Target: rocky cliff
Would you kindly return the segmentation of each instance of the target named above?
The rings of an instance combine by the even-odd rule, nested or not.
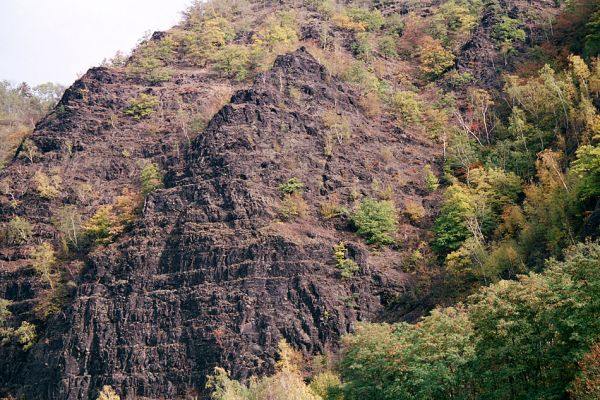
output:
[[[399,131],[390,131],[365,117],[352,90],[333,77],[304,50],[278,57],[269,73],[258,76],[250,89],[237,91],[188,148],[179,171],[168,176],[168,188],[153,192],[146,200],[141,218],[124,237],[92,254],[79,280],[73,301],[61,315],[51,320],[46,339],[34,347],[26,358],[3,370],[10,380],[27,376],[27,382],[19,382],[19,392],[34,397],[78,399],[92,397],[103,384],[111,384],[127,397],[176,398],[203,387],[204,378],[216,365],[226,366],[238,378],[273,369],[277,342],[283,338],[309,355],[329,351],[344,332],[349,332],[357,321],[380,319],[386,305],[402,298],[411,282],[385,251],[373,253],[366,248],[343,221],[323,223],[319,217],[319,204],[331,197],[348,198],[352,190],[371,195],[373,181],[391,176],[406,182],[395,195],[399,199],[417,198],[426,193],[413,176],[435,157],[431,147]],[[282,197],[276,185],[294,176],[306,183],[307,216],[297,221],[282,221],[278,210]],[[326,157],[323,151],[328,130],[322,120],[323,111],[331,109],[352,120],[352,136]],[[333,245],[345,239],[352,257],[361,267],[354,278],[341,279],[332,255]],[[61,127],[38,139],[46,157],[55,159],[62,148],[61,133],[70,127]],[[28,280],[21,285],[4,275],[4,293],[14,300],[29,298]],[[102,185],[106,194],[128,167],[108,164]],[[101,124],[85,127],[95,142],[118,146],[111,129],[98,134]],[[102,70],[93,70],[79,84],[87,81],[91,92],[99,81],[114,85],[115,77]],[[91,150],[84,137],[74,145],[89,157],[103,157]],[[406,223],[402,233],[413,242],[423,233]],[[397,156],[384,160],[380,152],[384,147]],[[302,95],[292,101],[288,92],[296,88]],[[38,129],[51,129],[51,121],[44,121]],[[93,163],[87,160],[80,167],[88,169]],[[87,170],[85,175],[102,174],[98,171]],[[66,94],[63,103],[69,102],[72,90]]]
[[[444,296],[441,283],[434,299],[406,272],[411,254],[428,240],[428,229],[441,199],[440,191],[427,190],[422,171],[429,164],[437,174],[446,143],[438,144],[423,130],[408,129],[389,112],[373,113],[371,101],[353,85],[325,67],[300,44],[322,39],[314,12],[307,12],[298,49],[277,57],[267,70],[245,84],[180,60],[170,62],[175,74],[158,84],[130,76],[121,68],[93,68],[68,90],[57,107],[39,123],[31,137],[36,153],[22,145],[8,167],[0,173],[0,223],[20,215],[33,224],[32,238],[26,243],[0,245],[0,298],[10,300],[14,328],[22,321],[35,322],[39,340],[26,352],[14,344],[0,347],[0,395],[42,399],[94,399],[102,385],[111,385],[125,398],[205,398],[205,378],[217,365],[227,368],[237,380],[273,371],[281,338],[308,356],[335,351],[341,336],[353,330],[358,321],[413,320]],[[75,206],[86,221],[102,206],[115,203],[124,190],[139,191],[141,170],[151,161],[165,171],[164,187],[148,193],[138,214],[111,243],[89,244],[84,251],[61,253],[58,262],[65,293],[59,308],[50,313],[39,312],[50,290],[33,269],[30,255],[36,243],[61,243],[55,212],[65,206]],[[424,213],[417,218],[402,211],[394,246],[383,248],[365,245],[345,213],[324,219],[324,207],[353,209],[363,197],[391,199],[401,211],[415,204]],[[461,45],[455,68],[472,74],[481,87],[493,87],[500,72],[496,64],[504,62],[490,36],[497,18],[487,11],[469,39]],[[409,55],[403,62],[379,58],[381,74],[398,86],[435,94],[438,87],[415,78]],[[157,111],[145,118],[128,118],[126,110],[142,94],[158,99]],[[342,277],[334,256],[334,245],[345,244],[348,255],[360,268],[352,277]],[[286,204],[279,186],[294,177],[305,185],[294,204]],[[54,196],[41,196],[35,176],[40,171],[60,189]],[[354,39],[344,27],[329,32],[348,52]],[[415,11],[409,3],[379,5],[384,14]],[[207,121],[194,130],[184,116],[201,113]],[[253,18],[264,18],[272,11],[256,3]],[[525,7],[502,3],[515,16],[525,15]],[[438,1],[415,9],[425,19]],[[165,36],[157,33],[149,42],[160,42]],[[537,1],[534,6],[549,9],[547,2]],[[429,96],[442,104],[441,95]],[[439,270],[427,271],[435,278]],[[292,214],[283,207],[296,207]]]

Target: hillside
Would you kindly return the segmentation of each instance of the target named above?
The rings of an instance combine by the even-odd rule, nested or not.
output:
[[[598,163],[600,71],[596,4],[543,1],[412,1],[339,4],[331,1],[277,2],[214,1],[192,5],[178,26],[145,39],[128,59],[93,68],[71,86],[51,112],[39,121],[0,175],[0,396],[43,399],[97,399],[101,390],[114,390],[123,398],[210,398],[223,399],[266,385],[273,393],[286,378],[302,391],[301,399],[482,398],[559,398],[566,395],[599,333],[597,296],[579,281],[597,285],[600,168]],[[233,379],[258,385],[249,389],[214,369],[225,368]],[[329,360],[320,368],[297,360]],[[533,329],[524,335],[512,325]],[[314,389],[327,376],[326,389]],[[272,376],[263,382],[250,378]]]

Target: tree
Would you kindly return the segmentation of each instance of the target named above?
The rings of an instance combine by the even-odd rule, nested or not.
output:
[[[357,211],[352,214],[352,221],[357,229],[357,233],[365,238],[368,244],[383,245],[393,244],[398,222],[397,213],[394,204],[391,200],[384,200],[380,201],[370,198],[366,198],[361,203]]]
[[[342,358],[339,370],[344,381],[344,399],[349,400],[370,399],[374,400],[395,399],[420,399],[465,398],[469,391],[468,374],[463,374],[464,369],[472,360],[474,355],[473,332],[465,307],[437,309],[414,325],[403,323],[393,325],[383,324],[367,324],[359,325],[355,333],[344,337],[342,341]]]
[[[211,398],[215,400],[321,400],[321,397],[313,393],[311,389],[306,385],[300,372],[303,361],[302,356],[291,348],[283,339],[279,344],[279,354],[280,360],[276,363],[276,374],[258,379],[251,379],[247,386],[230,378],[228,373],[222,368],[216,366],[214,374],[208,377],[206,387],[211,390]]]
[[[49,285],[52,290],[54,287],[54,273],[53,268],[56,263],[56,259],[54,250],[51,244],[47,242],[44,242],[32,250],[31,255],[32,266],[35,270]]]
[[[441,76],[448,70],[454,66],[455,58],[454,54],[450,51],[445,49],[440,43],[431,37],[427,37],[423,42],[420,49],[421,71],[426,78],[430,80],[434,80]]]
[[[60,187],[62,183],[62,179],[57,175],[53,175],[52,177],[48,177],[41,169],[37,170],[33,178],[37,186],[37,190],[39,194],[42,198],[48,199],[52,199],[60,194]]]
[[[111,242],[114,236],[118,234],[122,231],[122,227],[112,205],[101,205],[96,211],[92,217],[90,217],[83,227],[86,236],[101,244],[106,244]]]
[[[31,239],[33,229],[32,226],[26,219],[19,216],[14,216],[9,222],[6,228],[6,241],[10,244],[16,245],[26,243]]]
[[[600,343],[596,343],[579,363],[579,367],[580,371],[570,392],[574,400],[597,400],[600,396]]]
[[[438,189],[439,185],[439,180],[434,174],[430,165],[426,165],[423,170],[424,174],[424,179],[426,187],[429,192],[432,192]]]
[[[460,246],[471,234],[466,224],[467,219],[473,216],[475,212],[472,204],[472,200],[468,193],[459,185],[453,185],[447,189],[444,195],[444,201],[442,207],[434,225],[435,239],[431,246],[438,254],[445,255],[453,251],[458,250]]]
[[[159,168],[156,164],[152,163],[148,163],[143,168],[140,176],[142,192],[143,196],[147,196],[151,192],[163,186],[163,175]]]
[[[65,243],[75,249],[78,249],[80,245],[80,238],[82,231],[82,224],[81,217],[76,206],[63,206],[57,213],[54,220],[54,224],[61,234]]]
[[[596,243],[581,243],[572,247],[566,252],[564,261],[548,260],[545,273],[522,276],[516,281],[502,281],[482,290],[471,298],[470,318],[478,335],[474,373],[482,392],[489,398],[499,399],[532,398],[559,398],[563,397],[577,370],[577,363],[595,340],[600,327],[598,308],[600,304],[600,245]]]
[[[399,122],[405,125],[417,124],[422,121],[422,105],[417,96],[416,93],[408,91],[401,91],[396,93],[391,97],[390,101],[392,109]]]
[[[111,386],[107,385],[105,385],[99,393],[97,400],[120,400],[120,397]]]

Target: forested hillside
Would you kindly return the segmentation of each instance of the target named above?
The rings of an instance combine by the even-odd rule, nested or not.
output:
[[[0,176],[0,394],[9,398],[70,399],[162,398],[239,400],[486,399],[600,399],[600,3],[589,0],[521,0],[281,1],[214,0],[192,4],[177,27],[148,36],[128,57],[119,56],[78,79],[30,134],[26,127],[54,101],[55,88],[3,88],[3,110],[11,130],[0,148],[7,163]]]
[[[35,128],[35,123],[48,113],[56,104],[64,92],[65,88],[58,84],[48,83],[31,88],[25,82],[15,87],[8,82],[4,81],[0,83],[0,169],[4,167],[14,154],[18,146],[23,142],[25,138]]]

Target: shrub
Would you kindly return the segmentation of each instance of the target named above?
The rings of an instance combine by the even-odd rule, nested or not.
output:
[[[23,350],[26,351],[30,349],[34,345],[37,340],[37,336],[36,329],[35,325],[24,320],[19,327],[14,332],[14,336],[17,340],[17,342],[21,345]]]
[[[268,17],[263,27],[256,32],[253,37],[253,46],[256,46],[264,48],[270,51],[274,50],[276,46],[292,44],[298,41],[297,24],[297,14],[293,11],[280,11],[274,16]]]
[[[62,179],[57,175],[53,175],[52,177],[48,177],[42,170],[37,170],[34,176],[34,180],[37,185],[37,190],[39,194],[42,198],[48,199],[52,199],[57,196],[60,192],[60,187],[62,183]]]
[[[447,50],[436,40],[430,38],[426,40],[421,47],[420,52],[421,70],[423,74],[427,79],[434,80],[443,75],[446,71],[454,66],[455,56],[451,51]]]
[[[387,88],[385,82],[379,80],[377,76],[369,70],[363,61],[354,61],[348,69],[342,72],[341,79],[356,86],[359,90],[365,94],[374,93],[381,95],[386,94]]]
[[[142,170],[140,178],[141,182],[142,194],[143,196],[147,196],[151,192],[163,186],[163,175],[157,165],[153,163],[147,163]]]
[[[35,270],[49,285],[53,290],[54,286],[54,279],[53,268],[56,263],[56,259],[54,250],[51,244],[47,242],[44,242],[32,250],[31,255],[32,265]]]
[[[293,350],[283,339],[279,344],[279,361],[277,362],[275,375],[250,380],[248,386],[231,379],[224,369],[217,367],[213,375],[208,377],[206,387],[211,390],[211,400],[254,400],[258,399],[281,400],[299,399],[306,400],[322,400],[319,396],[315,395],[305,383],[300,370],[303,359],[301,355]]]
[[[344,143],[342,142],[351,138],[352,132],[351,124],[345,116],[339,114],[333,110],[329,110],[324,113],[323,118],[324,125],[327,129],[327,135],[325,139],[325,145],[324,152],[326,156],[332,155],[334,143],[334,137],[340,145]]]
[[[398,57],[398,53],[396,47],[396,38],[390,35],[386,35],[379,39],[378,44],[378,50],[381,55],[387,58],[393,59]]]
[[[332,17],[331,20],[334,25],[339,28],[353,31],[358,32],[362,32],[366,30],[366,24],[361,22],[353,21],[348,15],[344,14],[337,14]]]
[[[284,195],[280,206],[279,211],[284,218],[305,217],[308,207],[301,194],[299,193],[290,194]]]
[[[18,216],[14,216],[9,222],[6,228],[6,240],[8,244],[16,245],[28,242],[32,235],[32,225],[25,219]]]
[[[54,224],[61,234],[64,241],[65,245],[74,249],[78,249],[80,244],[80,238],[82,230],[82,223],[80,214],[75,206],[64,206],[56,213],[54,220]]]
[[[324,400],[343,400],[342,383],[340,377],[336,374],[330,371],[326,371],[316,375],[312,380],[309,386],[312,392],[319,396]]]
[[[159,103],[158,99],[156,96],[144,93],[141,93],[138,97],[130,100],[129,105],[124,112],[127,115],[131,116],[138,121],[151,115],[155,110]]]
[[[353,276],[359,269],[358,264],[353,260],[348,257],[347,251],[345,243],[342,241],[338,243],[338,245],[334,246],[334,255],[336,266],[340,271],[342,278],[349,278]]]
[[[398,222],[395,207],[393,202],[389,200],[378,201],[371,198],[366,198],[361,203],[358,210],[352,215],[352,220],[357,229],[358,234],[362,236],[366,239],[368,244],[385,245],[394,243],[394,236],[396,232],[396,227]]]
[[[367,62],[371,61],[373,54],[373,47],[371,43],[369,33],[356,33],[354,41],[351,46],[353,53],[357,59]]]
[[[370,10],[364,8],[356,7],[350,7],[346,12],[349,18],[354,22],[363,26],[366,30],[371,31],[376,31],[380,30],[383,25],[385,20],[382,14],[378,9]]]
[[[84,225],[83,229],[86,236],[100,244],[106,244],[111,242],[113,237],[122,231],[122,229],[117,216],[112,205],[102,205],[97,210],[92,217],[91,216]]]
[[[330,219],[346,215],[348,214],[348,210],[339,204],[339,199],[336,195],[332,195],[328,200],[324,201],[321,205],[321,215],[326,219]]]
[[[303,191],[304,185],[298,178],[294,177],[289,179],[285,183],[280,184],[278,188],[283,195],[301,194]]]
[[[439,180],[433,172],[431,166],[427,164],[424,168],[424,178],[426,187],[429,192],[432,192],[438,189],[439,185]]]
[[[250,50],[246,46],[235,44],[229,44],[213,55],[212,60],[215,64],[214,66],[216,70],[222,73],[229,78],[233,78],[238,81],[244,81],[250,74]]]
[[[410,220],[412,222],[416,224],[420,223],[426,214],[425,208],[418,202],[411,200],[407,200],[405,203],[404,213]]]
[[[127,67],[127,71],[128,75],[139,78],[148,80],[151,84],[155,84],[170,80],[173,73],[171,69],[167,66],[167,62],[172,58],[174,53],[173,48],[176,44],[170,35],[169,35],[158,41],[152,40],[148,40],[133,56],[130,63]]]
[[[399,121],[406,124],[420,123],[422,120],[422,107],[421,103],[414,92],[406,91],[401,91],[394,94],[390,100],[391,105],[393,112]]]
[[[111,386],[105,385],[99,393],[97,400],[120,400],[120,397]]]

